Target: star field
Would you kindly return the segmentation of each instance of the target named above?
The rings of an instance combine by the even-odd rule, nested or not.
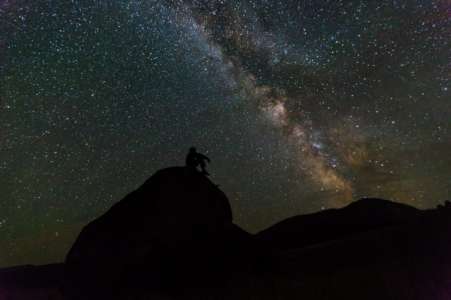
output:
[[[160,168],[183,164],[187,149],[193,145],[213,159],[209,169],[213,179],[229,196],[237,223],[253,233],[287,217],[345,205],[363,196],[387,198],[422,208],[431,208],[450,198],[451,186],[451,37],[451,3],[447,1],[328,1],[138,0],[94,1],[0,0],[0,237],[0,266],[61,261],[82,226],[103,212]]]

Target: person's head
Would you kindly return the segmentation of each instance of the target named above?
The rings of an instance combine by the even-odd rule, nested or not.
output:
[[[193,152],[191,153],[196,152],[196,148],[194,147],[190,147],[189,152]]]

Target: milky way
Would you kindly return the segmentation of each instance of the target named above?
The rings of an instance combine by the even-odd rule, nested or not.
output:
[[[159,168],[182,164],[187,147],[194,145],[211,157],[211,177],[229,196],[237,223],[250,231],[257,231],[289,216],[342,206],[364,196],[388,198],[422,208],[433,207],[449,198],[451,187],[451,102],[451,3],[447,1],[140,1],[54,1],[0,0],[0,233],[3,238],[0,243],[0,266],[24,263],[43,263],[61,260],[81,227],[139,185]]]

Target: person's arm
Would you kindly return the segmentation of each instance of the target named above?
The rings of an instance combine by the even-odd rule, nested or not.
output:
[[[209,158],[206,156],[202,154],[200,154],[202,158],[206,160],[210,163],[211,162]]]

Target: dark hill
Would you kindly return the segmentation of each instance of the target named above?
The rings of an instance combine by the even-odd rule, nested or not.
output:
[[[185,168],[169,168],[156,173],[141,186],[83,229],[67,256],[62,277],[62,266],[24,267],[0,270],[0,299],[63,299],[67,300],[112,299],[181,299],[185,300],[252,299],[313,299],[317,300],[342,299],[382,299],[445,300],[451,297],[451,204],[427,211],[381,199],[362,199],[345,207],[287,219],[253,236],[234,225],[229,202],[223,192],[205,176]],[[63,277],[60,290],[56,287]]]
[[[27,288],[46,287],[54,286],[57,281],[58,283],[62,276],[62,264],[50,264],[41,266],[27,265],[0,269],[0,282],[5,286],[14,286]]]
[[[51,264],[39,266],[29,265],[0,269],[0,300],[8,299],[20,300],[24,300],[28,299],[33,300],[39,300],[60,299],[60,295],[58,287],[61,283],[63,275],[63,264]]]
[[[282,221],[257,234],[257,239],[261,241],[270,247],[280,249],[299,248],[314,244],[328,241],[359,233],[365,232],[399,224],[404,224],[416,219],[422,213],[416,208],[386,200],[371,198],[365,198],[352,203],[341,209],[332,209],[326,210],[312,214],[296,216]]]
[[[406,222],[345,236],[341,238],[304,247],[278,251],[276,257],[278,271],[272,270],[276,274],[283,274],[285,284],[280,293],[287,296],[280,299],[375,299],[390,299],[441,300],[450,299],[451,265],[451,208],[447,207],[432,210],[420,211],[419,216]]]

